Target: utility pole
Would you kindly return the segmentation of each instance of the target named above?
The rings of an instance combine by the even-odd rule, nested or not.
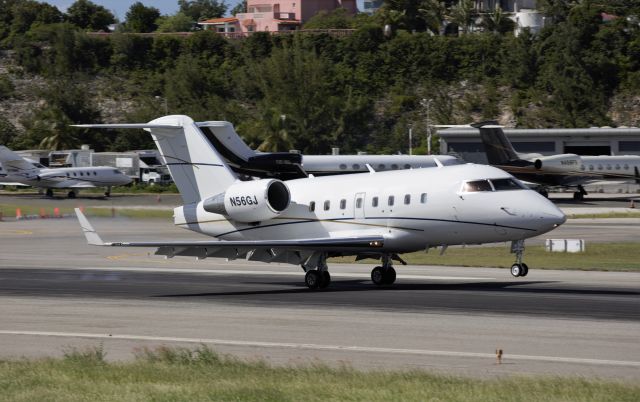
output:
[[[433,99],[422,99],[421,103],[425,108],[426,106],[426,114],[427,136],[427,154],[430,155],[432,154],[432,148],[431,144],[432,140],[431,128],[430,119],[430,106],[433,101]]]

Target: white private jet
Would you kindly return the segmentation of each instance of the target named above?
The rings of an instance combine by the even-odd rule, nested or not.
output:
[[[284,182],[276,179],[240,180],[207,139],[196,122],[187,116],[176,115],[162,117],[145,124],[80,125],[95,128],[143,128],[150,132],[177,185],[185,205],[174,208],[174,224],[216,238],[202,241],[103,242],[80,210],[75,209],[87,240],[90,245],[125,247],[157,247],[156,254],[169,257],[180,256],[239,258],[256,261],[300,264],[305,272],[305,283],[311,289],[327,287],[331,281],[326,259],[334,256],[355,255],[358,259],[371,258],[380,259],[382,264],[371,271],[371,279],[377,285],[392,284],[397,277],[392,261],[403,262],[397,254],[442,246],[512,241],[512,249],[516,254],[516,262],[511,269],[513,276],[525,276],[529,269],[522,261],[525,239],[545,233],[565,222],[566,217],[555,205],[502,170],[490,166],[469,164],[420,169],[363,173],[295,179]]]
[[[105,187],[105,196],[109,196],[112,186],[131,184],[132,179],[113,167],[81,167],[59,168],[47,168],[40,164],[27,160],[4,146],[0,146],[0,179],[4,184],[13,183],[42,188],[46,189],[46,196],[53,197],[53,189],[69,189],[68,198],[75,198],[78,190],[84,188]]]
[[[479,129],[481,139],[483,143],[489,164],[500,168],[527,182],[535,183],[541,186],[540,193],[547,197],[547,187],[573,187],[578,189],[574,193],[574,200],[583,200],[587,193],[583,185],[592,182],[607,180],[624,182],[632,180],[640,184],[640,155],[616,155],[582,156],[574,154],[559,154],[546,156],[539,154],[518,154],[500,126],[493,122],[485,122],[465,126]]]

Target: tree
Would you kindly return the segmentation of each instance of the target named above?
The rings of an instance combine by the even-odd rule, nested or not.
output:
[[[154,7],[146,7],[140,2],[133,3],[126,14],[126,29],[131,32],[138,32],[143,33],[155,31],[157,28],[156,21],[160,16],[160,11]]]
[[[196,21],[214,18],[221,18],[226,12],[228,7],[223,0],[219,2],[216,0],[178,0],[179,11]]]
[[[0,116],[0,144],[5,146],[12,147],[12,143],[16,141],[19,133],[15,126],[7,119],[3,116]]]
[[[504,34],[509,32],[513,32],[515,28],[515,22],[510,18],[503,13],[502,9],[498,5],[493,12],[489,13],[483,15],[481,21],[480,26],[486,31]]]
[[[88,0],[76,0],[67,10],[66,16],[68,21],[82,29],[94,31],[107,31],[109,30],[108,26],[116,22],[114,15],[104,7],[96,4]]]
[[[159,18],[156,22],[158,26],[157,32],[184,32],[191,31],[194,24],[193,20],[182,12],[179,12],[172,16],[164,16]]]
[[[331,11],[321,11],[308,20],[304,25],[304,29],[347,29],[352,28],[353,22],[353,18],[345,8],[338,8]]]
[[[426,28],[436,35],[441,34],[443,22],[445,19],[446,9],[441,1],[437,0],[423,0],[420,4],[418,11],[420,18],[425,22]]]
[[[240,13],[246,13],[247,9],[247,0],[244,0],[240,2],[230,11],[230,14],[234,16]]]
[[[41,3],[33,0],[16,1],[11,7],[11,18],[10,35],[17,35],[22,34],[30,30],[35,24],[49,24],[62,22],[63,18],[63,14],[54,6],[45,3]]]
[[[475,23],[478,14],[472,0],[460,0],[460,2],[451,8],[448,16],[451,22],[457,25],[462,28],[462,32],[466,34],[470,32],[472,27]]]

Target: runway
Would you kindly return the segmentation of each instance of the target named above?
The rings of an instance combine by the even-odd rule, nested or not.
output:
[[[636,273],[580,272],[532,270],[527,278],[514,279],[505,269],[419,266],[397,267],[399,275],[396,286],[377,289],[368,279],[371,266],[356,264],[331,265],[332,288],[317,293],[303,286],[303,272],[296,266],[210,259],[201,261],[185,258],[164,259],[148,255],[148,250],[88,247],[74,219],[0,222],[0,358],[27,356],[56,356],[73,347],[103,345],[110,359],[129,359],[142,347],[174,345],[193,347],[204,343],[219,351],[247,358],[262,358],[275,364],[324,363],[335,365],[345,364],[365,369],[425,369],[437,372],[483,377],[530,374],[553,374],[611,378],[633,381],[640,379],[640,275]],[[170,238],[177,239],[194,238],[194,234],[174,228],[169,221],[159,220],[93,219],[94,226],[108,239]],[[504,363],[498,366],[494,354],[497,348],[504,349]],[[632,234],[633,226],[620,221],[602,226],[619,225]]]

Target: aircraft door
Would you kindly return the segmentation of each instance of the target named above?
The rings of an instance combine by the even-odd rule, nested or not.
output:
[[[365,193],[357,193],[354,198],[354,218],[357,219],[364,219],[365,217],[364,206],[365,208]]]

